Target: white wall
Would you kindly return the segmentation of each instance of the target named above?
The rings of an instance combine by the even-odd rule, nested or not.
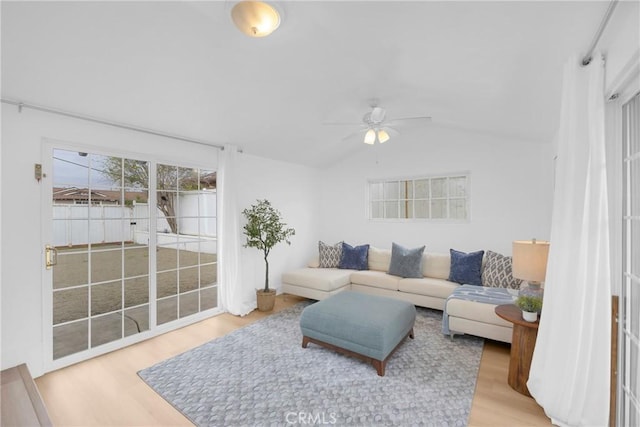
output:
[[[597,47],[597,49],[603,52],[606,58],[606,66],[605,87],[608,93],[614,90],[619,90],[619,85],[625,83],[621,80],[623,71],[629,66],[629,61],[636,55],[640,54],[640,2],[636,1],[622,1],[618,3]]]
[[[320,218],[319,212],[320,204],[318,193],[318,170],[307,167],[268,159],[241,153],[238,157],[239,170],[238,175],[240,181],[238,186],[239,192],[238,198],[239,210],[247,208],[259,199],[268,199],[275,208],[279,210],[288,226],[295,229],[296,233],[291,239],[291,245],[281,243],[274,247],[269,255],[270,275],[270,287],[280,290],[281,284],[281,276],[284,271],[304,266],[316,251]],[[242,279],[250,281],[256,289],[264,286],[265,267],[261,252],[253,248],[242,248],[241,258]],[[241,227],[245,224],[243,217]]]
[[[421,132],[404,132],[400,137],[383,144],[364,148],[357,154],[345,159],[322,173],[322,224],[320,238],[330,244],[343,240],[351,244],[368,243],[376,247],[389,248],[393,242],[412,247],[426,245],[426,250],[433,252],[448,252],[450,248],[466,251],[485,249],[510,254],[512,241],[518,239],[549,239],[552,196],[552,175],[553,163],[550,144],[524,142],[439,127],[432,125]],[[471,181],[471,219],[468,223],[436,222],[387,222],[366,220],[366,183],[369,179],[454,173],[470,171]]]
[[[43,184],[36,181],[33,176],[34,163],[43,163],[43,137],[87,145],[87,150],[113,150],[124,153],[144,153],[147,158],[180,163],[189,166],[217,166],[217,149],[89,123],[25,109],[20,115],[15,108],[2,106],[2,143],[1,186],[2,219],[2,269],[0,279],[2,295],[1,318],[1,365],[2,369],[26,362],[34,377],[43,374],[45,368],[43,359],[45,346],[43,335],[43,298],[49,297],[43,293],[43,264],[41,222]],[[243,164],[240,200],[243,206],[256,198],[268,197],[283,213],[285,218],[298,231],[291,248],[285,245],[273,251],[272,281],[277,283],[282,269],[300,265],[307,256],[302,248],[310,247],[309,241],[317,239],[316,202],[313,193],[315,171],[308,168],[243,155],[246,160]],[[258,254],[247,249],[243,256],[243,264],[255,275],[257,284],[261,284],[262,270]]]

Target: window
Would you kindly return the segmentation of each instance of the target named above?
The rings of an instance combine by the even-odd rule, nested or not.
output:
[[[469,220],[469,174],[452,174],[452,175],[423,177],[407,179],[369,181],[369,219],[403,219],[426,220]]]

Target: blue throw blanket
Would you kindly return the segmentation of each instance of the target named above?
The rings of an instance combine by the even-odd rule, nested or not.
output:
[[[458,299],[496,305],[507,304],[511,304],[515,299],[517,291],[509,289],[478,286],[465,284],[455,289],[445,302],[442,321],[442,332],[446,335],[452,335],[449,326],[449,316],[447,313],[447,304],[450,299]]]

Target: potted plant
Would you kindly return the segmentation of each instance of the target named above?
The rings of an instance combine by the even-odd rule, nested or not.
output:
[[[278,243],[283,241],[290,245],[289,238],[295,234],[295,229],[286,227],[287,224],[282,221],[281,213],[270,205],[270,201],[266,200],[257,200],[257,204],[253,205],[242,212],[247,221],[244,227],[244,233],[246,237],[246,241],[243,247],[251,247],[256,248],[262,251],[265,263],[265,282],[264,289],[260,289],[256,290],[258,311],[269,311],[273,309],[275,302],[275,289],[269,289],[269,267],[268,256],[272,248]]]
[[[538,314],[541,310],[542,305],[542,301],[539,297],[527,295],[522,295],[517,298],[515,303],[522,311],[522,315],[524,320],[530,322],[534,322],[537,320]]]

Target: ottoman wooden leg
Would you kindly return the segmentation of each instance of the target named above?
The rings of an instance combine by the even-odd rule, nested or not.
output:
[[[305,336],[303,336],[302,347],[303,348],[307,348],[309,342],[309,338]]]
[[[414,329],[412,328],[409,333],[409,337],[412,339],[414,339]]]
[[[385,361],[375,360],[377,359],[372,359],[372,363],[375,368],[376,368],[378,376],[385,376],[386,359]]]

